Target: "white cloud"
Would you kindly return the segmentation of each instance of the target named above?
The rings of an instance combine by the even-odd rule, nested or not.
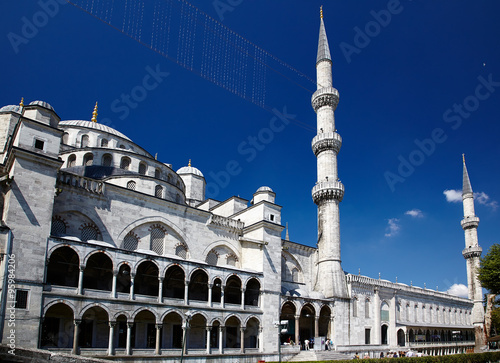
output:
[[[384,235],[387,237],[391,237],[399,233],[400,227],[398,223],[399,221],[399,219],[395,218],[390,218],[392,219],[388,219],[388,225],[386,228],[387,233]]]
[[[453,202],[457,203],[462,201],[462,191],[460,190],[455,190],[451,189],[453,190],[445,190],[443,193],[446,197],[447,202]]]
[[[460,297],[468,298],[468,288],[466,285],[462,284],[453,284],[447,291],[448,294]]]
[[[496,201],[490,200],[490,198],[486,193],[482,192],[478,193],[475,193],[474,196],[476,201],[480,204],[486,205],[494,210],[496,210],[498,207],[498,202]]]
[[[413,209],[405,212],[405,215],[408,215],[415,218],[422,218],[423,216],[423,214],[421,210],[417,209]]]

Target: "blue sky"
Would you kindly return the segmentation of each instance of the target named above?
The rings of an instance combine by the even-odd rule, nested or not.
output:
[[[340,91],[340,102],[335,114],[337,130],[344,140],[339,156],[339,175],[347,190],[341,206],[341,240],[343,267],[346,271],[395,281],[442,290],[466,282],[465,263],[460,251],[465,247],[460,221],[463,215],[461,203],[453,201],[462,179],[461,153],[465,153],[472,186],[476,194],[476,214],[481,220],[478,232],[483,255],[493,243],[499,243],[500,223],[499,159],[500,50],[498,46],[500,2],[495,1],[433,0],[369,1],[324,2],[325,24],[332,54],[334,87]],[[310,194],[316,178],[316,160],[310,148],[317,119],[309,103],[314,84],[319,21],[319,1],[191,0],[199,19],[216,19],[212,29],[236,32],[251,51],[254,44],[266,65],[266,72],[258,85],[244,90],[248,96],[256,91],[255,104],[209,81],[221,81],[225,74],[215,67],[229,60],[215,35],[202,45],[192,43],[191,52],[164,56],[125,35],[139,36],[146,45],[160,40],[145,37],[152,25],[132,21],[120,23],[121,32],[62,0],[39,1],[2,2],[0,16],[2,83],[0,103],[4,105],[40,99],[50,103],[62,119],[91,119],[94,102],[99,101],[99,119],[122,132],[163,161],[172,164],[175,171],[189,161],[203,172],[210,186],[208,196],[222,200],[234,195],[249,199],[260,186],[268,185],[277,193],[276,202],[283,206],[282,223],[289,222],[290,240],[314,247],[317,235],[316,208]],[[155,35],[165,34],[164,40],[183,45],[190,34],[175,34],[156,22]],[[252,86],[240,80],[253,72],[244,62],[231,68],[236,78],[236,89]],[[91,9],[105,18],[112,12],[103,5],[109,0],[93,0]],[[292,121],[269,131],[274,119],[273,107]],[[178,64],[201,64],[206,73],[202,78],[194,65],[190,70]],[[211,61],[202,63],[202,48],[213,52]],[[127,12],[140,11],[139,2],[132,2]],[[191,21],[187,13],[171,22]],[[118,16],[121,1],[116,1],[114,15]]]

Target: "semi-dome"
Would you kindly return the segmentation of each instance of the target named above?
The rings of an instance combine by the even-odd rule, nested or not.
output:
[[[177,174],[181,175],[188,174],[193,174],[201,177],[205,177],[204,176],[200,170],[194,167],[193,167],[189,164],[188,166],[182,167],[181,168],[177,170]]]
[[[54,108],[48,103],[43,101],[37,100],[36,101],[30,102],[29,105],[35,105],[43,107],[50,110],[54,111]]]
[[[272,189],[270,187],[266,186],[263,186],[259,188],[256,192],[272,192],[274,193]]]
[[[21,113],[21,107],[18,105],[7,105],[0,108],[0,112],[10,112]]]
[[[61,121],[58,126],[69,126],[82,127],[95,130],[104,132],[123,138],[129,141],[133,141],[125,135],[118,131],[108,126],[95,122],[80,120],[69,120],[67,121]]]

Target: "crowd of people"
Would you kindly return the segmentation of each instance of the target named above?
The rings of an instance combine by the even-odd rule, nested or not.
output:
[[[387,352],[384,356],[384,352],[380,352],[380,358],[388,358],[409,357],[422,357],[422,353],[420,352],[416,352],[409,350],[407,351],[391,351]],[[353,358],[354,359],[361,359],[359,353],[356,352]],[[369,353],[365,353],[362,359],[370,359]]]

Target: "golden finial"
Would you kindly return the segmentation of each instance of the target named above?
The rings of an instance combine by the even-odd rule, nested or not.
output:
[[[20,107],[24,107],[24,98],[22,97],[19,105]]]
[[[322,4],[320,7],[320,18],[323,19],[323,15]]]
[[[97,115],[98,115],[97,111],[98,107],[98,103],[96,102],[93,113],[92,116],[93,114],[91,121],[93,122],[97,122]]]
[[[191,167],[191,159],[189,159],[188,166],[189,167]]]
[[[464,152],[462,155],[463,161],[464,164],[465,162],[465,158],[464,154],[465,156]]]
[[[155,160],[157,160],[158,153],[156,153],[155,156]]]

